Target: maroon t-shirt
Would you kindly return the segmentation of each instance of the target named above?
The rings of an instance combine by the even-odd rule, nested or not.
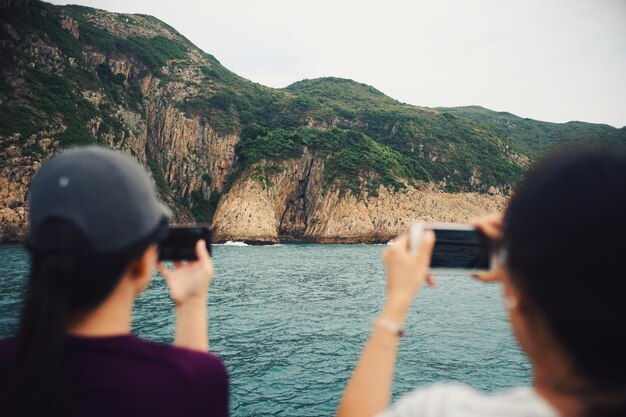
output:
[[[90,338],[80,337],[69,337],[68,349],[77,400],[76,416],[114,416],[118,417],[143,415],[152,417],[167,416],[228,416],[228,379],[224,365],[216,355],[148,342],[130,335]],[[0,341],[0,380],[13,357],[15,341],[9,339]]]

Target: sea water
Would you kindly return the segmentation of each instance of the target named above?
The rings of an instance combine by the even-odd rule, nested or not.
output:
[[[269,246],[247,246],[233,244],[213,246],[215,274],[209,293],[209,330],[211,350],[225,361],[230,377],[231,413],[235,416],[333,416],[343,390],[357,362],[371,329],[371,321],[379,312],[384,300],[385,284],[381,255],[384,245],[336,245],[288,244]],[[394,382],[394,400],[413,389],[433,382],[452,381],[465,383],[484,391],[500,390],[531,382],[530,365],[514,340],[505,311],[499,285],[479,283],[468,277],[439,277],[438,288],[424,288],[417,297],[406,322],[407,336],[401,340]],[[174,312],[163,279],[156,274],[150,286],[137,302],[132,330],[141,337],[161,343],[171,343],[174,331]],[[28,256],[19,245],[0,246],[0,338],[12,335],[18,319],[24,279],[28,268]]]

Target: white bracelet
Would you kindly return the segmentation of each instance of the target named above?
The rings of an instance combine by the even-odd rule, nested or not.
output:
[[[393,334],[398,337],[402,337],[406,336],[406,332],[405,328],[383,317],[379,317],[372,320],[373,324],[379,326]]]

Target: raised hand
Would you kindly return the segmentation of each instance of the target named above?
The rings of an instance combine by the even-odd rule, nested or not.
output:
[[[407,235],[400,236],[388,250],[386,250],[383,256],[387,272],[387,301],[386,306],[391,308],[394,316],[399,312],[406,313],[416,294],[425,282],[434,285],[434,281],[428,274],[431,255],[435,240],[435,234],[431,231],[425,231],[422,236],[418,251],[413,255],[410,253]],[[405,319],[402,317],[391,317],[394,319]]]
[[[199,240],[196,245],[197,261],[185,263],[174,262],[175,268],[171,270],[161,263],[159,269],[167,283],[170,295],[176,306],[177,315],[174,345],[186,348],[205,352],[209,350],[208,339],[207,294],[213,275],[213,266],[204,240]]]
[[[491,240],[498,243],[502,237],[503,217],[499,214],[478,219],[471,224],[481,231]],[[502,275],[502,265],[498,263],[491,269],[493,270],[471,275],[475,278],[483,282],[500,282]]]
[[[174,262],[175,269],[169,269],[163,264],[159,264],[159,270],[165,279],[167,283],[170,295],[175,304],[179,306],[191,299],[203,296],[205,297],[213,276],[213,266],[204,240],[199,240],[196,244],[196,250],[197,260],[185,263],[179,262]]]

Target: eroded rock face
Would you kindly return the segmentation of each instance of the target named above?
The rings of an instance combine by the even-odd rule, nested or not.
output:
[[[413,222],[448,222],[463,223],[475,218],[503,211],[508,200],[502,196],[491,196],[474,193],[448,194],[429,191],[420,191],[410,187],[403,191],[393,193],[381,186],[378,196],[360,200],[351,195],[342,195],[337,191],[331,192],[324,196],[319,206],[314,212],[305,235],[306,239],[326,243],[343,243],[388,241],[398,235],[406,232]]]
[[[74,38],[79,39],[79,33],[80,35],[78,22],[71,18],[66,16],[62,16],[61,21],[60,19],[61,25],[65,30],[69,31]]]
[[[213,223],[213,236],[214,242],[229,241],[243,241],[263,243],[278,243],[279,218],[274,206],[272,197],[268,190],[262,189],[260,184],[251,178],[247,178],[236,185],[226,197],[215,215]]]
[[[293,239],[326,243],[385,242],[400,234],[406,232],[411,223],[418,221],[439,222],[466,222],[474,218],[503,211],[508,200],[506,196],[471,193],[448,194],[433,190],[418,190],[410,186],[401,191],[393,192],[381,186],[377,196],[356,195],[331,187],[322,187],[324,163],[306,152],[302,158],[286,161],[281,166],[281,171],[264,176],[264,180],[255,179],[255,168],[253,168],[237,182],[219,204],[213,222],[215,241],[236,240],[270,242]]]
[[[4,150],[4,158],[0,158],[0,243],[19,241],[24,240],[27,229],[27,191],[34,174],[44,160],[58,151],[56,144],[49,140],[43,139],[38,142],[33,137],[20,146],[13,145]],[[16,136],[8,139],[17,142],[20,138]]]
[[[140,15],[129,15],[107,12],[99,10],[96,10],[88,16],[88,20],[95,25],[117,36],[125,38],[132,36],[137,36],[150,37],[161,36],[170,39],[176,38],[170,31],[160,25],[155,25],[153,21],[148,16]]]
[[[214,190],[221,191],[227,176],[230,172],[235,160],[235,146],[238,140],[238,135],[220,135],[208,124],[203,122],[200,118],[189,118],[166,100],[156,100],[149,103],[146,107],[146,120],[148,127],[148,140],[146,149],[152,159],[158,162],[163,169],[170,187],[179,195],[187,199],[193,190]],[[212,179],[210,185],[206,180],[207,176]]]

